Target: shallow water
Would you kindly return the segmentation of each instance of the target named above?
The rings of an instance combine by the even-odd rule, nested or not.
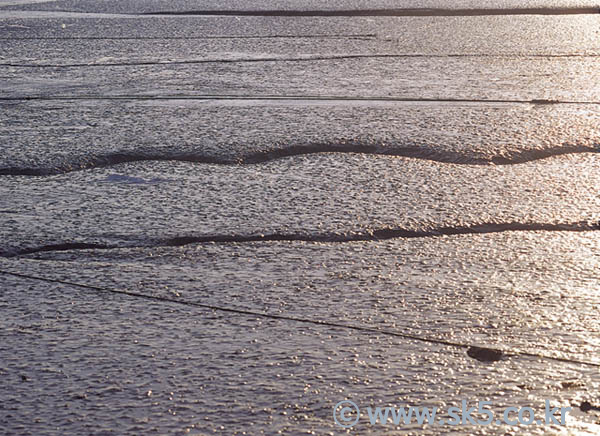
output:
[[[547,398],[555,404],[571,405],[596,396],[598,388],[598,369],[521,357],[490,365],[471,360],[460,350],[370,334],[151,303],[128,298],[85,292],[69,287],[9,280],[4,278],[5,334],[22,344],[3,363],[9,380],[12,426],[20,432],[45,427],[51,417],[59,432],[66,430],[103,432],[117,425],[126,432],[149,431],[178,434],[189,428],[205,433],[337,433],[330,414],[331,406],[346,397],[360,404],[429,405],[446,409],[463,399],[493,401],[496,412],[511,404],[530,405],[538,410]],[[37,259],[5,260],[2,267],[33,274],[211,304],[379,328],[428,337],[449,338],[511,350],[532,351],[587,360],[598,347],[597,299],[597,234],[575,236],[534,233],[485,237],[475,236],[343,245],[280,243],[225,246],[208,245],[185,248],[35,255]],[[569,416],[570,434],[595,434],[595,418],[576,411]],[[502,426],[458,429],[458,433],[499,434],[518,430]],[[422,434],[457,433],[457,428],[423,428],[412,426],[398,431]],[[532,434],[563,434],[564,428],[528,427],[519,430]],[[363,425],[360,432],[380,435],[382,427]],[[27,417],[35,417],[40,422],[32,427]],[[453,258],[440,256],[439,252],[453,252]],[[42,397],[31,395],[41,389]],[[288,274],[292,264],[296,274]]]
[[[362,407],[359,434],[599,434],[600,413],[579,410],[583,401],[600,407],[598,288],[600,200],[599,14],[421,17],[143,16],[146,12],[204,10],[364,10],[362,2],[319,2],[61,1],[0,3],[0,336],[0,425],[7,434],[351,434],[334,423],[333,406],[350,399]],[[463,401],[490,401],[498,417],[508,405],[543,411],[545,402],[572,408],[566,426],[491,426],[369,425],[366,406],[437,406],[444,412]],[[595,7],[594,2],[414,2],[376,1],[367,8],[536,8]],[[479,362],[465,353],[470,344],[504,351],[499,362]]]

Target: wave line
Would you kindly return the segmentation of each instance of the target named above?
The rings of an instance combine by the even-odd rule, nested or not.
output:
[[[335,60],[368,59],[438,58],[497,58],[508,59],[513,58],[526,59],[545,58],[550,59],[559,58],[599,58],[600,54],[484,54],[424,54],[420,53],[404,54],[357,54],[323,55],[296,57],[266,57],[231,59],[226,58],[216,59],[202,59],[143,61],[125,62],[50,64],[0,63],[0,67],[21,68],[90,68],[113,67],[148,66],[193,65],[219,63],[250,63],[273,62],[309,62]]]
[[[577,105],[600,105],[600,101],[586,101],[543,99],[497,99],[434,97],[390,97],[376,96],[369,97],[363,96],[308,95],[220,95],[216,94],[178,95],[83,95],[34,95],[12,96],[0,96],[0,102],[41,101],[66,101],[89,100],[124,101],[174,101],[178,100],[201,101],[264,101],[333,102],[402,102],[461,103],[486,104],[525,104],[544,105],[548,104]]]
[[[297,35],[225,35],[203,36],[162,36],[158,37],[146,36],[125,36],[121,37],[99,36],[47,37],[0,37],[0,40],[68,40],[200,40],[223,39],[306,39],[310,38],[319,39],[342,39],[365,38],[371,39],[376,37],[376,34],[314,34],[310,34],[304,35],[301,34]]]
[[[404,238],[408,239],[468,235],[476,235],[509,232],[540,231],[551,232],[583,232],[600,230],[600,223],[592,223],[584,221],[569,223],[544,223],[530,222],[484,223],[465,226],[445,226],[422,230],[414,230],[402,228],[385,228],[343,233],[330,232],[320,233],[265,233],[245,235],[237,234],[189,235],[152,240],[146,243],[114,245],[97,243],[65,242],[34,247],[14,248],[0,252],[0,256],[8,258],[47,252],[59,252],[77,250],[111,250],[133,248],[180,247],[189,245],[210,243],[225,244],[269,242],[345,243],[358,242],[374,242]]]
[[[177,11],[159,11],[142,13],[141,15],[178,16],[191,16],[195,15],[214,16],[253,16],[276,17],[448,17],[528,15],[587,15],[600,13],[600,7],[581,7],[545,8],[483,8],[461,9],[429,8],[415,8],[365,9],[335,10],[199,10]]]
[[[0,176],[51,176],[73,172],[113,166],[125,163],[157,161],[162,162],[186,162],[193,163],[232,166],[261,164],[290,157],[316,154],[346,153],[409,158],[448,164],[465,165],[516,165],[568,154],[599,153],[600,149],[595,147],[574,145],[565,145],[539,150],[525,150],[513,153],[509,156],[480,157],[470,156],[460,152],[437,151],[412,147],[406,147],[384,148],[376,145],[358,144],[342,144],[338,145],[324,144],[311,144],[300,146],[292,146],[282,149],[264,151],[248,154],[244,156],[232,158],[213,156],[196,153],[142,153],[135,151],[127,151],[117,152],[91,157],[87,157],[50,168],[38,167],[0,167]]]

